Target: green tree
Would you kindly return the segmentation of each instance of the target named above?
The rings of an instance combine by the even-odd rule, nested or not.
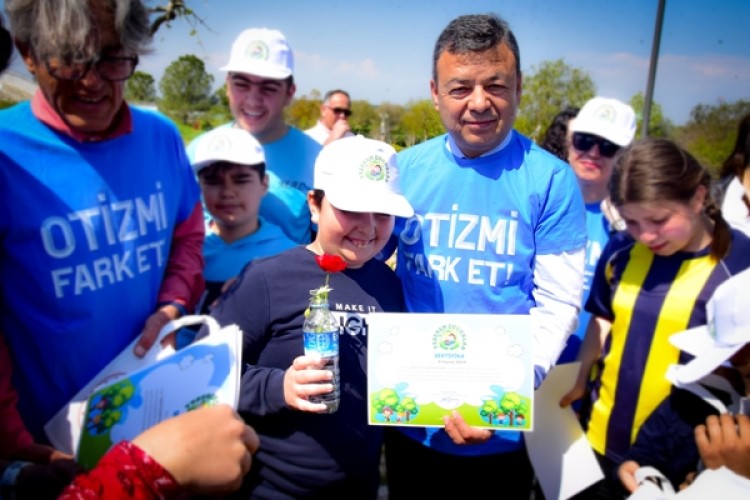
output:
[[[651,137],[665,138],[669,136],[670,132],[674,127],[671,122],[664,117],[661,106],[657,102],[652,102],[650,114],[649,135]],[[645,98],[643,92],[639,92],[632,97],[629,103],[633,108],[636,114],[638,123],[637,125],[636,138],[640,138],[641,136],[643,117],[643,112],[645,104]]]
[[[159,84],[163,100],[159,104],[159,109],[168,115],[186,124],[198,113],[208,110],[211,105],[211,88],[214,78],[206,71],[204,62],[194,55],[183,55],[171,63],[165,70]]]
[[[591,77],[583,70],[569,66],[561,59],[553,61],[543,61],[538,68],[532,66],[531,71],[525,74],[523,80],[523,93],[518,117],[515,126],[519,131],[536,141],[540,140],[546,129],[560,110],[567,106],[573,106],[580,107],[596,93],[596,87]]]
[[[408,102],[400,123],[404,138],[404,146],[408,147],[416,143],[421,142],[441,134],[445,131],[438,112],[436,110],[433,101],[429,99]]]
[[[688,122],[677,130],[675,134],[677,142],[694,156],[716,176],[718,175],[721,165],[731,152],[736,138],[738,125],[743,116],[750,112],[750,100],[739,100],[731,103],[721,102],[715,105],[699,104],[692,109]]]
[[[136,71],[127,81],[125,85],[125,97],[128,102],[135,103],[152,103],[156,101],[155,79],[150,74],[140,71]]]
[[[352,115],[349,119],[351,129],[353,133],[362,135],[366,137],[376,138],[380,138],[378,134],[380,119],[376,107],[367,101],[363,100],[355,100],[351,102]]]
[[[321,100],[303,96],[299,98],[295,98],[285,111],[286,122],[302,130],[313,127],[320,116],[320,108]]]

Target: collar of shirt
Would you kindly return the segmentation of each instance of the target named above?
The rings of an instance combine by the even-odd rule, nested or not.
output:
[[[455,157],[461,159],[476,159],[474,158],[469,158],[463,154],[452,136],[449,134],[447,135],[446,146],[447,150]],[[494,154],[503,149],[507,146],[511,139],[513,131],[511,130],[499,145],[475,158],[480,158]]]
[[[98,142],[116,138],[132,132],[132,116],[129,108],[124,100],[120,110],[115,118],[116,124],[107,134],[103,135],[82,133],[74,130],[68,125],[51,105],[41,91],[38,88],[31,100],[31,106],[32,112],[36,118],[46,125],[54,130],[70,137],[79,142]]]

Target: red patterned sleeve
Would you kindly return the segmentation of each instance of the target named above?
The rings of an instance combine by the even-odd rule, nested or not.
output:
[[[58,498],[64,500],[90,500],[105,498],[118,498],[138,500],[167,499],[175,498],[183,491],[172,475],[157,462],[138,447],[126,441],[122,441],[111,449],[90,472],[77,476]]]

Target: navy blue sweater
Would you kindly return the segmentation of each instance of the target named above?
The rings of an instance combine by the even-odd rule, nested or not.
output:
[[[295,358],[303,354],[302,328],[305,309],[309,306],[310,291],[325,284],[325,274],[315,261],[313,253],[300,246],[249,265],[211,313],[222,326],[235,323],[244,331],[243,362],[245,369],[241,381],[239,412],[258,433],[261,445],[242,489],[236,496],[243,498],[310,498],[328,496],[344,498],[376,498],[379,481],[379,460],[382,441],[382,428],[368,425],[366,380],[367,342],[367,314],[376,311],[399,312],[404,310],[403,294],[397,277],[383,262],[371,260],[361,268],[331,274],[329,301],[331,309],[340,322],[340,356],[341,396],[339,410],[332,414],[316,414],[289,409],[284,400],[283,377]]]

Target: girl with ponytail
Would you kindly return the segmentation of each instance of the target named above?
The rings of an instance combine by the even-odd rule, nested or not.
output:
[[[687,362],[692,357],[673,346],[667,339],[674,333],[708,323],[706,304],[718,285],[733,275],[750,267],[750,239],[739,231],[730,228],[710,194],[710,174],[694,157],[671,141],[662,139],[643,139],[622,150],[616,158],[609,184],[610,197],[626,224],[626,230],[614,235],[602,252],[585,307],[592,314],[580,353],[581,368],[575,385],[561,400],[562,407],[583,398],[581,420],[607,478],[597,486],[605,495],[620,487],[614,471],[633,442],[642,423],[668,394],[671,386],[665,375],[668,365]]]

